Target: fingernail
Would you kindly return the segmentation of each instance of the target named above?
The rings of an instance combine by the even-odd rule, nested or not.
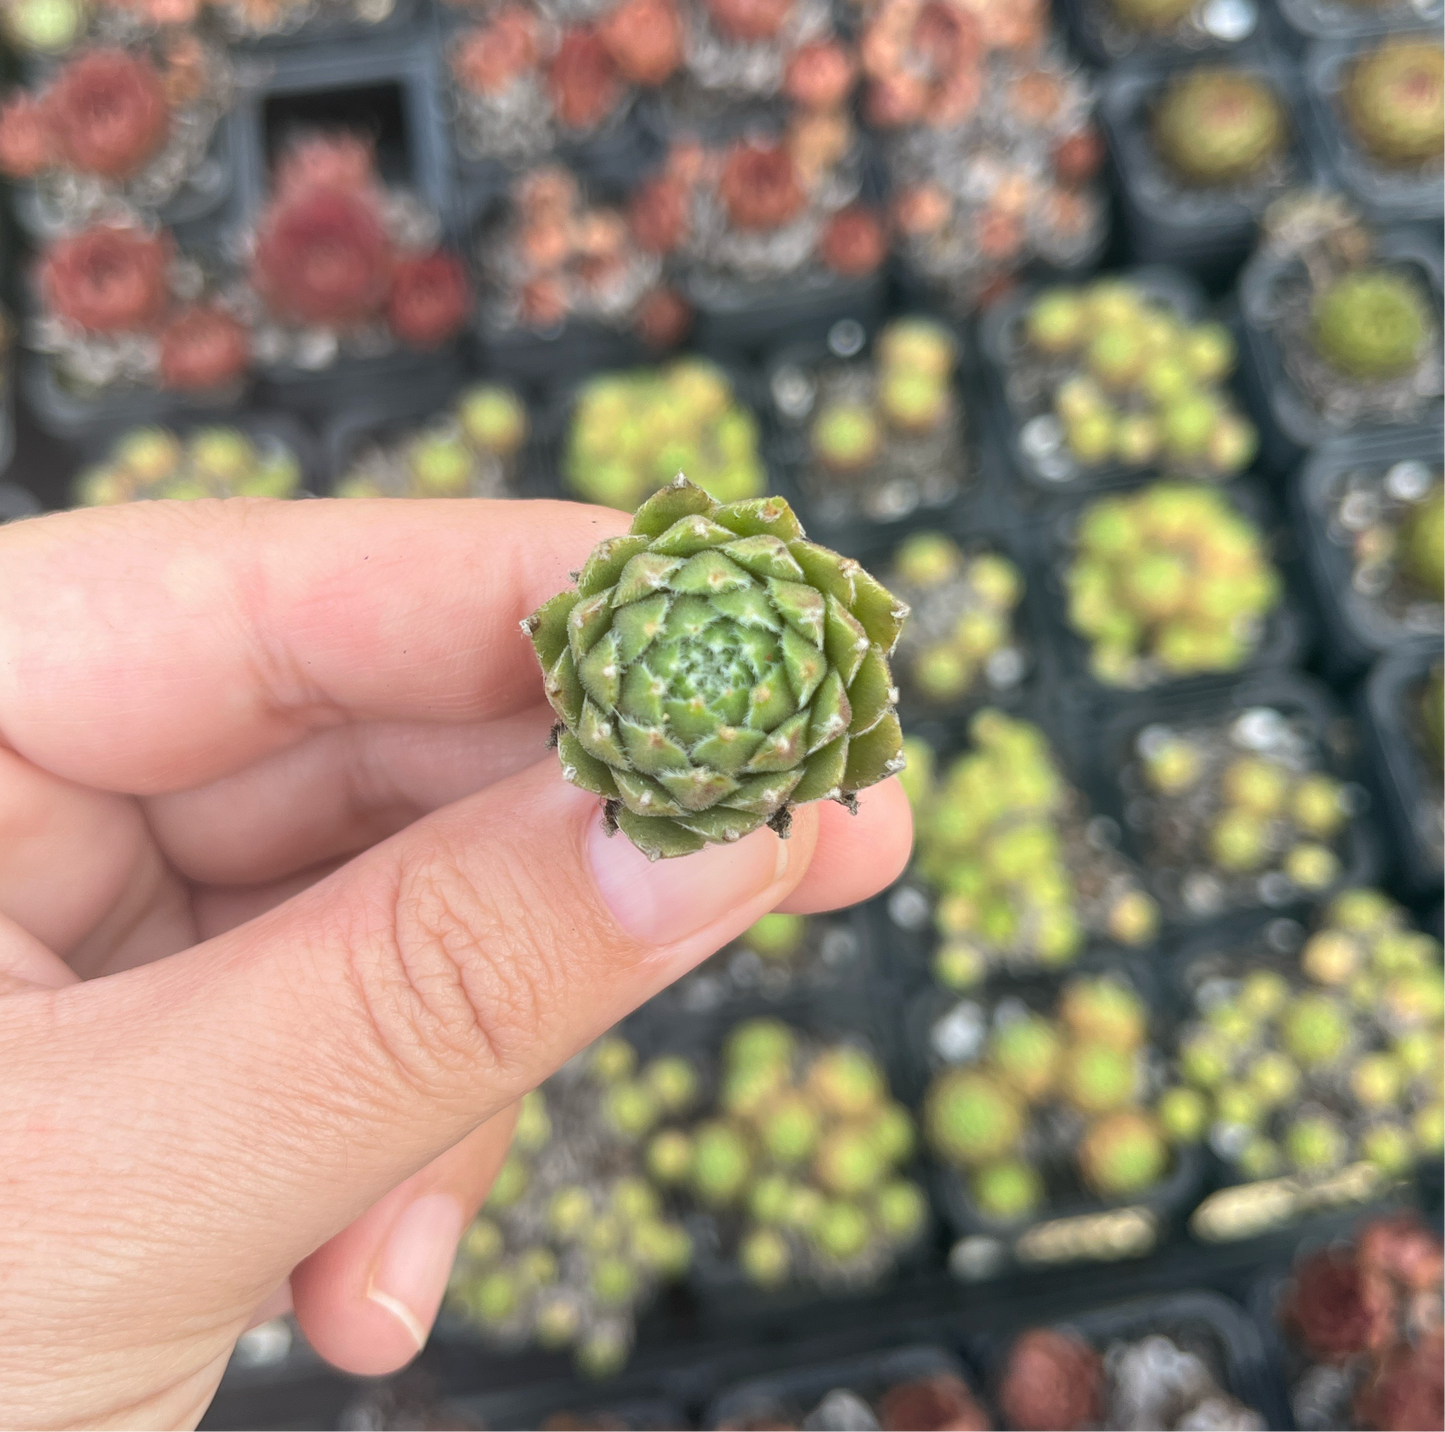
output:
[[[714,924],[779,881],[788,867],[788,845],[768,830],[760,830],[732,844],[712,845],[693,855],[650,862],[621,832],[609,837],[599,822],[593,822],[588,837],[590,863],[599,892],[620,926],[640,943],[661,946],[675,943]]]
[[[435,1193],[418,1198],[403,1211],[391,1229],[367,1290],[367,1298],[386,1310],[402,1325],[420,1350],[425,1343],[442,1301],[465,1220],[460,1204],[451,1194]]]

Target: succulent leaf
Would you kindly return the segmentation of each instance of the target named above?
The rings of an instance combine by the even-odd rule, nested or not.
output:
[[[791,805],[824,798],[851,802],[855,792],[902,769],[901,735],[888,661],[908,608],[851,560],[807,541],[787,502],[775,497],[720,505],[681,476],[638,508],[629,534],[600,543],[577,576],[577,589],[552,598],[523,623],[544,669],[546,695],[562,722],[557,745],[565,779],[604,798],[608,820],[653,859],[692,853],[708,843],[735,841],[768,821],[785,833]]]

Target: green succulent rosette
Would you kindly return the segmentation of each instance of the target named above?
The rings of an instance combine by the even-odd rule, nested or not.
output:
[[[544,669],[546,694],[561,722],[556,736],[564,774],[571,783],[602,796],[606,818],[652,859],[690,854],[710,843],[735,841],[766,823],[785,836],[793,806],[827,798],[851,804],[854,794],[903,768],[902,740],[888,660],[909,610],[855,562],[807,540],[787,501],[773,497],[720,504],[681,476],[638,508],[628,534],[600,543],[578,575],[576,588],[553,597],[523,623]]]

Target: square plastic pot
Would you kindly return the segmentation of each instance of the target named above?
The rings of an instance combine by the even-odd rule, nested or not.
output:
[[[1262,177],[1227,187],[1191,186],[1175,177],[1153,143],[1151,110],[1165,87],[1189,70],[1182,66],[1125,66],[1111,72],[1104,86],[1100,110],[1117,171],[1130,255],[1136,262],[1177,264],[1215,282],[1228,277],[1251,248],[1263,209],[1282,194],[1311,180],[1313,165],[1304,132],[1306,123],[1297,68],[1278,57],[1255,51],[1224,61],[1228,69],[1266,83],[1284,106],[1290,131],[1286,150]],[[1211,55],[1205,64],[1221,63]]]
[[[1380,473],[1401,462],[1418,462],[1439,469],[1445,437],[1439,427],[1389,431],[1376,437],[1346,438],[1316,450],[1290,483],[1290,495],[1296,530],[1302,539],[1317,610],[1322,623],[1320,653],[1327,670],[1341,681],[1356,676],[1380,655],[1437,648],[1443,635],[1439,627],[1428,628],[1395,618],[1370,597],[1354,588],[1351,552],[1334,530],[1331,495],[1337,481],[1347,474],[1361,469]]]
[[[1327,689],[1307,676],[1283,670],[1262,672],[1221,690],[1141,695],[1120,703],[1102,724],[1091,731],[1089,789],[1098,809],[1118,824],[1123,850],[1146,872],[1150,890],[1168,921],[1185,929],[1198,929],[1224,918],[1260,910],[1297,911],[1338,890],[1371,883],[1379,874],[1380,844],[1358,768],[1352,723]],[[1354,811],[1336,848],[1342,870],[1327,891],[1309,892],[1285,880],[1271,881],[1252,903],[1231,902],[1203,909],[1190,905],[1177,872],[1152,865],[1148,796],[1127,786],[1123,772],[1135,760],[1134,743],[1140,732],[1152,724],[1187,725],[1225,725],[1255,709],[1275,710],[1313,743],[1318,760],[1318,770],[1344,783]]]
[[[1260,249],[1244,267],[1239,278],[1239,306],[1246,340],[1243,367],[1244,386],[1261,433],[1261,466],[1279,475],[1290,471],[1309,450],[1346,435],[1365,436],[1403,427],[1441,424],[1442,402],[1438,395],[1424,399],[1399,423],[1356,422],[1322,413],[1297,386],[1286,368],[1284,353],[1275,329],[1279,316],[1278,284],[1300,272],[1300,260]],[[1429,294],[1437,326],[1442,320],[1442,261],[1439,241],[1411,228],[1400,228],[1379,236],[1375,261],[1413,273]]]
[[[1390,868],[1391,882],[1404,896],[1424,899],[1438,898],[1442,883],[1442,860],[1445,856],[1440,778],[1430,767],[1421,748],[1425,737],[1413,705],[1418,703],[1421,687],[1432,667],[1445,659],[1445,653],[1439,648],[1393,653],[1376,663],[1356,697],[1375,792],[1395,858]]]

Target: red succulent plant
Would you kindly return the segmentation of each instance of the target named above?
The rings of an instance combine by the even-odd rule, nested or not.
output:
[[[1018,254],[1024,243],[1024,230],[1020,217],[996,207],[986,207],[976,215],[974,230],[979,252],[985,259],[996,262],[1006,261]]]
[[[705,0],[707,10],[715,27],[725,38],[749,44],[771,40],[777,37],[792,7],[793,0]]]
[[[677,175],[666,173],[646,181],[635,190],[629,201],[627,222],[634,241],[643,251],[657,255],[664,255],[675,251],[689,234],[691,187]]]
[[[435,348],[455,336],[467,319],[472,303],[471,287],[463,265],[454,255],[436,251],[427,255],[403,258],[396,264],[387,310],[388,322],[394,334],[411,347],[424,349]]]
[[[820,255],[824,263],[835,272],[846,277],[860,277],[873,272],[883,263],[887,253],[887,242],[882,225],[873,212],[858,204],[844,209],[833,217],[824,233],[819,246]]]
[[[1054,172],[1061,182],[1068,185],[1079,185],[1092,178],[1102,165],[1104,154],[1103,142],[1092,125],[1086,127],[1062,139],[1054,148],[1053,159]]]
[[[719,193],[731,223],[739,229],[761,231],[776,230],[794,219],[804,208],[805,198],[792,157],[783,145],[740,141],[732,147],[725,158],[719,183]]]
[[[250,363],[251,342],[249,329],[230,313],[214,305],[197,304],[186,307],[167,322],[160,335],[159,378],[163,388],[187,391],[217,390],[241,377]]]
[[[1051,1329],[1033,1329],[1021,1335],[1012,1346],[997,1401],[1008,1425],[1020,1432],[1046,1432],[1050,1429],[1082,1429],[1098,1424],[1102,1410],[1103,1376],[1102,1361],[1095,1351],[1077,1338]]]
[[[43,101],[60,160],[74,169],[109,179],[126,179],[141,170],[164,146],[169,132],[170,114],[161,78],[149,59],[118,49],[97,49],[82,55],[64,67]]]
[[[1025,123],[1035,125],[1045,125],[1053,120],[1064,102],[1065,88],[1062,79],[1054,72],[1041,68],[1026,71],[1017,77],[1010,86],[1009,105],[1015,116]]]
[[[536,18],[524,5],[508,4],[499,9],[487,23],[467,33],[458,43],[453,54],[452,67],[458,81],[465,88],[481,95],[497,96],[517,79],[536,67],[540,58],[540,33]]]
[[[953,212],[953,203],[947,192],[937,185],[917,184],[902,191],[895,197],[892,207],[892,220],[898,231],[909,237],[919,237],[938,233],[948,224]]]
[[[307,192],[299,189],[273,200],[259,227],[252,264],[252,282],[274,315],[284,321],[341,328],[359,325],[380,314],[390,292],[393,263],[392,247],[373,196],[361,189],[321,188]]]
[[[614,64],[625,79],[640,86],[655,87],[666,81],[683,63],[683,34],[681,18],[673,0],[623,0],[600,22],[599,35]]]
[[[307,134],[293,141],[276,161],[272,179],[273,203],[322,190],[363,190],[375,185],[375,157],[373,144],[365,138],[352,132]]]
[[[1374,1220],[1361,1230],[1357,1243],[1359,1261],[1366,1269],[1383,1274],[1409,1291],[1439,1290],[1445,1270],[1441,1240],[1413,1213],[1405,1212]]]
[[[883,0],[863,35],[860,46],[861,65],[871,81],[866,106],[873,122],[886,128],[925,122],[939,128],[959,123],[973,114],[981,98],[983,41],[980,23],[972,11],[951,0]]]
[[[1424,1338],[1416,1345],[1400,1344],[1383,1359],[1357,1393],[1354,1410],[1357,1425],[1385,1432],[1417,1432],[1421,1429],[1436,1429],[1445,1424],[1445,1351],[1440,1333],[1436,1332]]]
[[[146,330],[160,321],[169,301],[167,276],[173,248],[167,235],[150,233],[136,227],[99,224],[57,241],[46,252],[39,275],[41,289],[48,307],[61,318],[88,332],[100,335]]]
[[[676,291],[668,288],[660,288],[649,294],[639,306],[634,321],[634,326],[639,337],[651,348],[661,350],[673,348],[683,341],[691,327],[694,315],[691,305]]]
[[[1387,1279],[1363,1267],[1352,1250],[1330,1248],[1309,1256],[1296,1268],[1293,1283],[1281,1310],[1282,1320],[1293,1329],[1310,1354],[1323,1362],[1341,1362],[1360,1352],[1383,1349],[1394,1339],[1396,1328],[1394,1301]]]
[[[21,91],[0,107],[0,170],[12,178],[28,179],[54,164],[57,158],[54,136],[44,103]]]
[[[614,111],[623,98],[624,86],[607,48],[598,32],[589,26],[578,26],[565,33],[547,70],[547,89],[558,121],[567,129],[586,130],[596,127]]]
[[[565,321],[569,308],[566,284],[559,276],[545,275],[534,279],[522,286],[520,297],[520,319],[525,326],[536,329],[556,328]]]
[[[854,82],[856,71],[850,52],[834,40],[801,45],[790,57],[785,74],[784,90],[788,98],[807,109],[835,109],[845,102]]]
[[[955,1374],[943,1372],[891,1387],[880,1399],[878,1405],[879,1420],[886,1432],[988,1432],[992,1422],[964,1381]]]

